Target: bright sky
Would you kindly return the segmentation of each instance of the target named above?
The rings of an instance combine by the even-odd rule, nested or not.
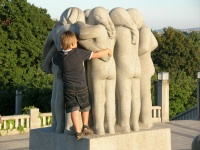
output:
[[[57,19],[59,20],[61,14],[66,8],[71,7],[77,7],[84,11],[85,10],[87,9],[91,9],[96,7],[101,6],[110,10],[116,7],[121,7],[126,9],[131,8],[135,8],[139,10],[143,15],[146,23],[151,29],[162,29],[162,28],[170,26],[177,29],[184,29],[189,28],[200,27],[200,0],[67,0],[31,0],[26,0],[30,3],[36,5],[34,6],[45,8],[50,15],[52,19]]]

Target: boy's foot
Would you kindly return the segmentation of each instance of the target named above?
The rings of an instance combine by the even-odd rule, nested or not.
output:
[[[76,133],[76,139],[79,140],[83,138],[85,134],[86,133],[81,132],[80,133]]]
[[[93,129],[89,129],[91,128],[87,125],[83,125],[82,132],[86,135],[90,135],[95,133],[91,130]]]

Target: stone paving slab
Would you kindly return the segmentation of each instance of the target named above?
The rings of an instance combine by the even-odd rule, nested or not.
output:
[[[11,135],[5,136],[0,137],[0,150],[29,150],[29,133],[26,133],[24,134]]]
[[[154,124],[154,126],[159,127],[169,127],[171,130],[171,138],[172,150],[191,150],[192,140],[193,142],[194,137],[200,134],[200,120],[179,120],[177,121],[171,121],[167,123],[158,123]]]
[[[176,121],[171,121],[167,123],[154,123],[154,127],[152,128],[170,128],[171,130],[171,138],[172,150],[191,150],[191,145],[194,138],[196,136],[200,134],[200,120],[180,120]],[[4,136],[0,137],[0,150],[29,150],[29,135],[27,132],[26,134],[14,135]]]

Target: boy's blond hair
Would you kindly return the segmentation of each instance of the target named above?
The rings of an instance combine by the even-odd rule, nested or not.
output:
[[[69,49],[72,44],[77,42],[77,39],[75,33],[71,31],[67,31],[63,32],[63,33],[60,38],[61,44],[61,46],[64,50]]]

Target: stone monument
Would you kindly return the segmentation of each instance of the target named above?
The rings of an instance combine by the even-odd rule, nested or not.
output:
[[[53,127],[36,129],[30,131],[30,150],[45,150],[43,149],[53,150],[57,149],[62,150],[123,150],[131,149],[144,150],[171,150],[171,138],[170,129],[154,128],[153,126],[151,113],[152,109],[151,98],[151,78],[154,73],[154,66],[151,57],[151,53],[157,46],[157,42],[151,31],[146,25],[143,17],[139,11],[132,8],[127,10],[119,7],[115,8],[110,11],[102,7],[97,7],[84,12],[78,8],[74,7],[70,7],[62,13],[59,21],[49,34],[44,45],[42,70],[48,73],[53,72],[54,76],[51,104],[53,120]],[[64,105],[62,89],[62,81],[59,68],[51,63],[51,59],[60,48],[60,35],[67,30],[73,31],[77,36],[79,44],[85,49],[95,51],[106,48],[113,50],[114,57],[109,58],[105,57],[88,61],[86,65],[87,77],[89,92],[91,96],[92,110],[92,116],[93,128],[96,134],[86,137],[79,141],[76,140],[74,134],[69,127],[71,127],[69,115],[64,113]],[[85,18],[87,21],[85,24]]]

